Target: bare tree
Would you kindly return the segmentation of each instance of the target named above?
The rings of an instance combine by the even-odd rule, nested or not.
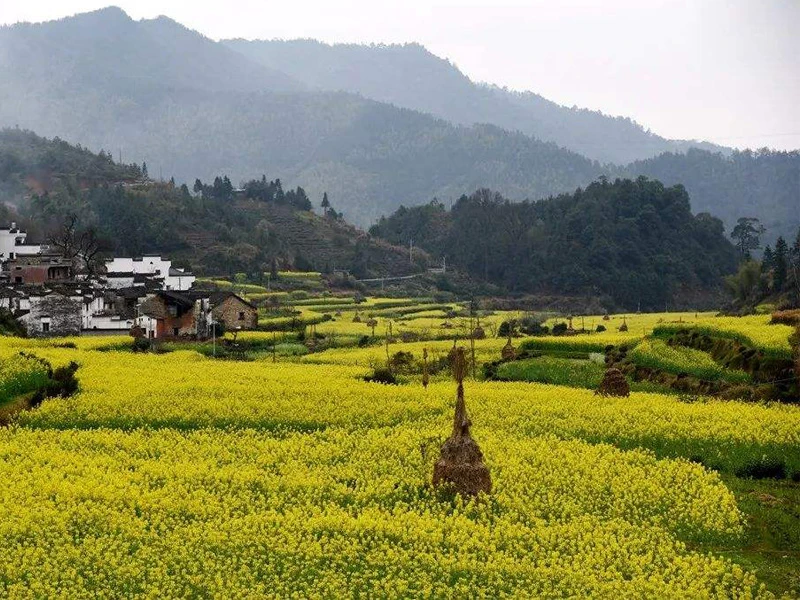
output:
[[[72,275],[79,273],[85,274],[87,278],[92,278],[100,272],[102,265],[101,253],[110,246],[99,237],[95,229],[91,227],[83,229],[78,228],[78,217],[71,213],[65,220],[57,232],[48,239],[48,243],[59,251],[71,264]]]

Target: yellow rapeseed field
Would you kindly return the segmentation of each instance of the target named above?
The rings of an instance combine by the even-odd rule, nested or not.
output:
[[[800,469],[800,407],[703,400],[689,404],[667,395],[634,392],[630,398],[600,398],[589,390],[536,384],[466,381],[467,405],[493,481],[493,494],[471,501],[431,487],[430,478],[439,447],[451,429],[455,385],[439,377],[425,390],[413,377],[403,386],[367,383],[361,378],[386,358],[384,346],[332,350],[287,361],[225,361],[206,358],[189,348],[159,355],[126,352],[130,337],[42,341],[0,338],[0,361],[26,350],[57,364],[77,361],[80,390],[76,396],[46,400],[40,408],[19,415],[15,424],[0,431],[0,597],[225,597],[591,597],[750,598],[771,596],[753,574],[724,558],[696,549],[700,545],[736,546],[747,525],[734,497],[711,466],[728,473],[756,457],[780,457],[794,470]],[[453,341],[390,344],[419,358],[427,347],[432,361],[447,354]],[[505,339],[476,341],[478,362],[497,359]]]

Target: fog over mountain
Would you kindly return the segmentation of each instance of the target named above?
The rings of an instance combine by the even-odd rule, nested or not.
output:
[[[274,69],[283,71],[314,89],[355,92],[371,99],[429,113],[458,124],[490,123],[509,130],[517,130],[545,141],[550,141],[595,160],[620,164],[653,156],[666,151],[680,151],[692,147],[730,151],[708,143],[667,140],[648,131],[628,118],[608,116],[596,111],[561,106],[532,92],[520,93],[473,82],[451,63],[434,55],[420,44],[388,45],[324,44],[313,40],[271,41],[250,41],[233,39],[223,43],[255,61]]]
[[[120,9],[110,8],[58,21],[0,27],[0,125],[25,127],[45,136],[58,136],[96,150],[105,149],[126,161],[147,162],[151,175],[191,182],[225,173],[235,182],[255,177],[281,178],[287,186],[303,185],[315,203],[326,190],[347,219],[364,226],[402,205],[424,204],[436,196],[446,203],[477,188],[492,188],[511,200],[536,199],[573,190],[603,175],[610,177],[644,175],[663,177],[666,184],[682,183],[687,188],[694,212],[707,211],[722,218],[729,228],[738,216],[758,216],[772,226],[774,235],[796,231],[800,212],[798,153],[724,154],[699,150],[681,154],[686,145],[651,135],[629,120],[561,107],[533,94],[516,94],[473,83],[454,67],[419,46],[329,46],[313,42],[215,42],[167,18],[133,21]],[[605,161],[652,157],[625,167]]]

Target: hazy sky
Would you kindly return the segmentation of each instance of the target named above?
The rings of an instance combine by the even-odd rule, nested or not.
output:
[[[364,0],[207,0],[117,0],[116,4],[137,20],[164,14],[212,38],[314,38],[329,42],[420,42],[437,55],[448,58],[474,80],[489,82],[519,90],[531,90],[562,104],[601,110],[609,114],[628,116],[665,137],[705,139],[735,147],[800,149],[800,0],[559,0],[497,1],[414,0],[394,1]],[[107,6],[108,2],[89,0],[0,0],[0,23],[48,20]]]

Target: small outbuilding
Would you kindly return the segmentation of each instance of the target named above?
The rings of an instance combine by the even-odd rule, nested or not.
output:
[[[226,291],[212,293],[209,298],[213,320],[218,323],[223,323],[226,330],[232,331],[237,329],[248,330],[257,329],[258,317],[256,306],[232,292]]]

